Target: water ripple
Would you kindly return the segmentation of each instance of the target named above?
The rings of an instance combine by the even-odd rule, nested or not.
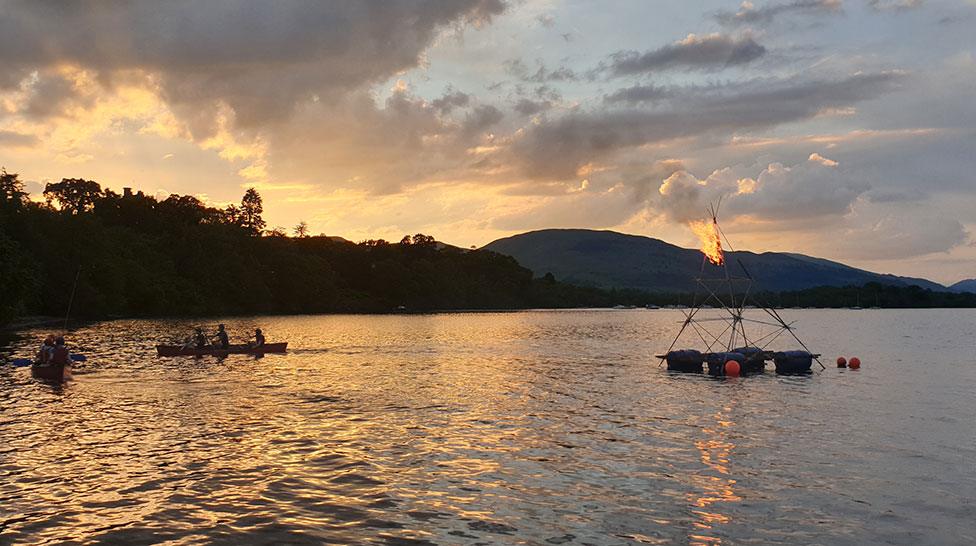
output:
[[[261,326],[271,339],[287,339],[293,349],[285,356],[165,359],[153,355],[154,344],[184,336],[197,321],[117,321],[80,326],[68,338],[90,358],[64,387],[35,382],[26,369],[0,366],[0,543],[147,544],[577,544],[863,543],[924,544],[973,543],[976,508],[976,428],[971,415],[976,363],[960,342],[973,327],[970,311],[796,311],[808,342],[830,357],[860,355],[866,367],[802,377],[765,376],[728,380],[665,372],[651,355],[666,346],[678,325],[676,312],[637,310],[618,312],[541,312],[404,316],[316,316],[222,319],[235,335]],[[41,331],[26,331],[0,350],[3,355],[27,355]]]

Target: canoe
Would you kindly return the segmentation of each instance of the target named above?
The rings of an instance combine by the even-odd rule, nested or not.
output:
[[[159,356],[205,356],[209,355],[222,356],[230,354],[251,354],[282,353],[286,352],[287,342],[280,343],[267,343],[260,347],[252,347],[249,345],[230,345],[228,349],[223,349],[216,347],[205,347],[200,349],[193,347],[185,347],[178,345],[157,345],[156,349]]]
[[[44,365],[32,364],[31,369],[32,377],[42,380],[56,382],[63,382],[71,377],[70,371],[71,369],[70,365]]]

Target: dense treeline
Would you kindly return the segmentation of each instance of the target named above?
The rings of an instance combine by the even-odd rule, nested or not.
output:
[[[915,286],[905,286],[887,285],[871,282],[861,286],[833,287],[826,286],[796,291],[760,294],[759,298],[770,305],[790,307],[819,307],[840,308],[853,307],[910,308],[969,308],[976,307],[976,293],[964,292],[935,291]]]
[[[30,200],[16,174],[3,172],[0,181],[0,323],[26,314],[62,315],[77,280],[72,317],[155,316],[274,313],[421,311],[443,309],[498,309],[538,307],[606,306],[643,295],[568,286],[549,277],[533,280],[532,272],[518,265],[512,258],[486,250],[469,251],[439,244],[431,237],[419,234],[394,243],[372,240],[357,244],[322,236],[309,238],[304,222],[295,227],[296,237],[286,237],[280,228],[266,232],[260,195],[250,188],[239,205],[218,209],[204,205],[196,197],[173,195],[161,200],[139,193],[118,194],[86,179],[67,179],[45,186],[43,203]]]
[[[207,206],[194,197],[174,195],[162,200],[139,193],[118,194],[90,180],[68,179],[46,185],[43,202],[31,201],[16,174],[0,172],[0,324],[26,314],[61,316],[76,284],[72,317],[159,316],[282,313],[425,311],[429,310],[600,307],[618,305],[691,304],[691,295],[650,293],[632,290],[608,290],[562,284],[548,274],[539,279],[512,258],[485,250],[465,250],[440,244],[425,234],[404,237],[399,243],[371,240],[357,244],[325,236],[309,237],[304,222],[295,227],[295,237],[286,237],[280,228],[266,231],[260,194],[249,188],[240,205],[219,209]],[[870,285],[860,288],[822,288],[761,296],[772,305],[791,306],[845,307],[854,305],[892,307],[976,307],[976,295],[933,292],[919,288]]]

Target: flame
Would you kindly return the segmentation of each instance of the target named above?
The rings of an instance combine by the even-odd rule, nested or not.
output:
[[[717,224],[714,220],[712,222],[704,221],[694,221],[689,223],[689,226],[698,237],[701,243],[701,250],[710,263],[717,265],[724,265],[724,256]]]

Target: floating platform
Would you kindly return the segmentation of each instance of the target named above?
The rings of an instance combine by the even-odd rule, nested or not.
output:
[[[703,352],[693,349],[674,350],[664,355],[655,356],[667,362],[667,370],[688,373],[705,373],[707,364],[707,374],[714,376],[725,376],[725,363],[732,361],[739,363],[742,376],[764,373],[768,362],[773,362],[777,374],[786,375],[811,374],[812,362],[821,355],[799,350],[778,352],[765,350],[754,347],[743,347],[723,352]]]

